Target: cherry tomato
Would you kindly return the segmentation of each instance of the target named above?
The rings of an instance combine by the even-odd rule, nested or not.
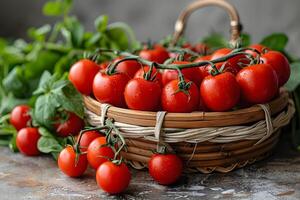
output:
[[[73,148],[74,147],[68,146],[66,148],[61,151],[58,157],[58,166],[62,172],[68,176],[73,177],[77,177],[82,176],[85,171],[86,171],[88,164],[86,156],[85,154],[78,155],[78,159],[76,158],[76,154]]]
[[[83,152],[87,151],[89,144],[95,139],[101,136],[100,132],[96,131],[86,131],[88,132],[84,132],[81,137],[79,145],[80,145],[80,148],[82,152]]]
[[[125,90],[124,94],[126,103],[128,107],[128,108],[136,110],[149,111],[154,111],[158,110],[160,106],[161,88],[161,87],[158,82],[153,81],[149,81],[141,78],[136,78],[129,81],[125,89]]]
[[[232,73],[226,72],[214,76],[210,75],[210,76],[205,77],[200,87],[200,90],[201,98],[207,108],[212,111],[218,111],[216,112],[226,111],[231,109],[239,102],[240,96],[240,89],[235,77]]]
[[[92,91],[93,80],[95,76],[100,69],[100,67],[95,63],[89,60],[85,59],[83,59],[74,64],[71,68],[69,74],[69,79],[75,87],[79,92],[85,95],[90,95]]]
[[[279,87],[283,86],[289,79],[291,71],[290,72],[290,67],[288,59],[281,53],[277,51],[268,51],[268,52],[262,55],[261,58],[264,64],[270,64],[277,74]]]
[[[183,164],[180,158],[174,154],[153,154],[151,158],[148,163],[149,172],[152,178],[160,184],[165,185],[169,185],[175,183],[180,177],[182,173],[183,168]]]
[[[69,137],[67,136],[74,135],[72,136],[79,134],[79,132],[83,129],[85,124],[84,123],[83,119],[82,119],[75,114],[71,112],[68,112],[68,119],[65,121],[61,123],[57,123],[54,125],[58,136],[63,137]]]
[[[196,67],[192,67],[194,68],[189,68],[181,70],[182,73],[184,77],[185,78],[193,82],[198,86],[199,86],[202,80],[202,77],[198,68]],[[176,70],[164,70],[162,75],[162,79],[163,85],[165,85],[171,81],[174,80],[178,79],[178,71]],[[176,61],[172,64],[177,64],[181,65],[186,64],[190,64],[190,62],[184,61]]]
[[[198,53],[199,54],[205,54],[209,51],[209,47],[205,44],[202,43],[198,43],[194,45],[191,49],[193,51]]]
[[[98,169],[96,173],[96,179],[98,186],[106,192],[112,194],[117,194],[123,192],[127,188],[129,184],[131,179],[131,175],[129,170],[126,164],[122,163],[119,165],[117,165],[110,161],[106,161],[108,162],[103,163]]]
[[[104,137],[98,137],[92,141],[88,147],[87,154],[87,158],[90,165],[95,169],[96,169],[103,163],[107,161],[109,160],[107,159],[113,159],[114,157],[114,152],[111,147],[106,146],[106,138]]]
[[[127,60],[122,62],[117,65],[116,70],[118,73],[122,73],[126,74],[129,78],[133,78],[136,72],[141,68],[141,64],[138,62],[134,60]],[[114,64],[115,63],[122,59],[123,58],[118,58],[114,60]]]
[[[157,45],[154,45],[153,49],[145,49],[140,51],[139,56],[144,59],[155,62],[162,64],[163,63],[169,58],[169,54],[166,49],[161,46]]]
[[[163,88],[161,98],[162,106],[163,110],[169,112],[186,113],[194,111],[198,109],[199,101],[199,91],[196,85],[192,82],[191,83],[190,87],[187,92],[190,94],[185,94],[184,92],[179,90],[179,80],[174,80],[170,82]],[[190,81],[186,79],[185,81],[190,83]]]
[[[209,75],[210,75],[209,71],[208,70],[209,65],[204,65],[206,66],[200,66],[199,69],[201,77],[204,78]],[[194,62],[198,62],[209,61],[211,60],[211,55],[206,55],[208,56],[203,56],[198,58],[194,60]]]
[[[238,65],[241,63],[246,64],[244,65],[251,63],[247,60],[244,60],[248,58],[244,55],[238,55],[234,57],[227,60],[226,62],[225,71],[231,72],[236,75],[241,69],[242,68]],[[225,56],[231,53],[232,49],[227,48],[223,48],[216,51],[212,54],[211,60],[214,60]]]
[[[263,51],[267,51],[270,50],[270,49],[263,45],[259,44],[253,44],[248,47],[254,49],[255,49],[262,54],[265,52]],[[251,50],[246,50],[245,52],[250,54],[254,57],[257,57],[257,53]]]
[[[23,128],[17,133],[16,144],[20,152],[28,156],[35,156],[40,154],[40,152],[37,147],[38,141],[41,136],[39,133],[38,129],[36,128],[26,127],[28,128]]]
[[[17,129],[15,130],[19,130],[26,127],[30,125],[31,117],[28,112],[30,111],[30,107],[26,105],[18,105],[20,106],[16,106],[12,111],[10,117],[10,123]]]
[[[243,69],[237,74],[236,78],[241,89],[242,95],[243,100],[250,103],[266,103],[269,101],[277,94],[278,90],[278,79],[275,70],[268,64],[259,64],[255,65],[249,66]]]
[[[151,78],[154,78],[154,81],[157,81],[162,87],[162,76],[160,72],[155,68],[152,69]],[[143,68],[139,69],[136,73],[134,77],[135,78],[144,78],[144,74],[148,72],[150,69],[150,67],[148,66],[143,66]],[[154,77],[155,75],[155,79]]]
[[[129,79],[127,75],[119,73],[119,74],[108,75],[104,73],[98,73],[95,78],[94,80],[93,87],[93,92],[97,100],[102,103],[106,103],[119,107],[125,107],[125,101],[123,93],[124,93],[125,87]]]

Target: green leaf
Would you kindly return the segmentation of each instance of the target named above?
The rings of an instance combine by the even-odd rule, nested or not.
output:
[[[51,26],[47,24],[39,28],[31,28],[28,30],[28,34],[31,39],[41,42],[45,41],[47,35],[51,30]]]
[[[33,94],[36,95],[41,94],[47,92],[47,86],[51,80],[52,77],[50,73],[51,72],[45,71],[42,75],[40,79],[40,80],[37,90],[35,90]]]
[[[300,84],[300,62],[295,62],[290,65],[291,69],[291,73],[290,77],[288,81],[285,85],[286,88],[290,91],[294,91]]]
[[[54,16],[67,15],[69,12],[71,8],[72,4],[72,0],[54,0],[52,1],[48,1],[43,7],[43,13],[48,16]]]
[[[278,51],[283,51],[288,42],[288,36],[282,33],[274,33],[264,38],[260,43],[260,44],[264,45],[273,50]]]
[[[97,31],[101,33],[105,31],[107,27],[108,23],[108,16],[106,15],[102,15],[98,17],[97,17],[95,21],[95,27]]]
[[[63,148],[59,143],[54,137],[43,137],[45,136],[41,137],[38,141],[38,148],[41,152],[45,153],[60,152]]]
[[[82,46],[84,37],[84,28],[80,22],[74,17],[69,17],[65,19],[62,29],[61,28],[62,34],[66,40],[68,45],[72,47],[76,47],[79,48]]]
[[[243,33],[242,33],[240,37],[242,42],[242,46],[241,44],[242,47],[246,47],[250,45],[251,45],[251,36],[249,34]]]
[[[228,40],[224,38],[224,36],[220,34],[216,33],[211,34],[210,36],[206,37],[202,40],[202,44],[203,43],[207,45],[213,50],[214,50],[227,47],[229,46]]]

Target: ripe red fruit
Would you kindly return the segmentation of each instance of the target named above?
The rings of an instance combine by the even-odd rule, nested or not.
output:
[[[10,123],[17,129],[15,130],[19,130],[28,126],[31,120],[31,116],[29,115],[30,107],[26,105],[18,105],[20,106],[16,106],[12,111],[10,117]]]
[[[26,127],[28,128],[23,128],[18,132],[16,140],[16,144],[20,152],[28,156],[35,156],[40,154],[40,152],[37,147],[38,141],[41,136],[39,133],[38,129],[36,128]]]

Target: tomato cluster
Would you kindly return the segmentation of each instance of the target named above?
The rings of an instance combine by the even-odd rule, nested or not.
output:
[[[255,44],[237,53],[233,49],[225,48],[217,50],[209,55],[194,57],[187,53],[181,56],[173,52],[169,52],[162,46],[156,45],[151,49],[142,49],[137,56],[148,61],[149,65],[146,65],[136,58],[118,57],[109,64],[104,65],[106,66],[101,71],[99,65],[90,63],[85,67],[86,60],[81,60],[71,67],[69,78],[79,91],[86,95],[93,95],[100,103],[107,103],[119,107],[145,111],[154,111],[163,110],[169,112],[181,112],[186,113],[196,111],[214,111],[218,112],[229,111],[235,107],[260,103],[266,103],[273,99],[279,92],[279,88],[285,84],[288,80],[290,75],[290,68],[288,60],[282,53],[271,50],[261,45]],[[188,45],[184,45],[188,52],[196,49]],[[173,58],[169,65],[160,65],[166,61],[169,62]],[[93,74],[95,79],[90,78]],[[88,93],[81,91],[89,91]]]

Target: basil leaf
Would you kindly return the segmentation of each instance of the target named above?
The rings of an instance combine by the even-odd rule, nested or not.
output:
[[[264,45],[273,50],[278,51],[283,51],[288,42],[288,36],[282,33],[274,33],[264,38],[260,43],[260,44]]]
[[[45,136],[41,137],[40,138],[38,141],[38,147],[39,151],[43,152],[44,153],[60,152],[63,148],[64,147],[60,144],[59,143],[54,137],[43,137]]]
[[[98,17],[97,17],[95,21],[95,27],[97,31],[101,33],[105,31],[107,27],[108,23],[108,16],[106,15],[102,15]]]
[[[48,24],[46,24],[39,28],[30,28],[28,31],[28,35],[30,38],[39,42],[44,42],[46,40],[46,36],[51,30],[51,26]]]
[[[67,15],[69,12],[72,5],[72,0],[55,0],[53,1],[48,1],[43,7],[43,11],[44,15],[50,16],[54,16]]]
[[[206,37],[202,40],[202,43],[206,44],[210,48],[213,50],[218,50],[216,49],[224,48],[229,46],[228,40],[223,37],[223,35],[216,33],[211,34],[210,36]]]

